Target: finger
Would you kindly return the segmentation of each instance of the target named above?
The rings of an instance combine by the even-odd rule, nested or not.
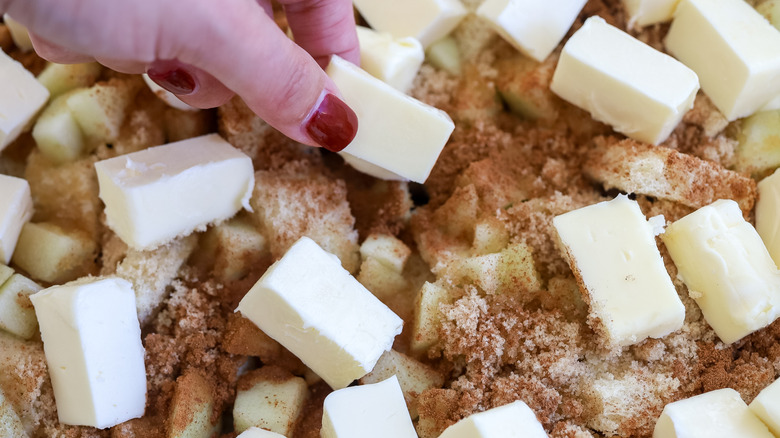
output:
[[[71,64],[92,62],[96,61],[93,57],[72,51],[66,49],[48,41],[30,32],[30,37],[33,44],[33,47],[37,54],[48,61],[63,64]]]
[[[351,0],[282,0],[296,43],[312,55],[323,68],[327,65],[330,55],[335,54],[357,65],[360,65],[360,55]]]
[[[196,108],[211,108],[219,106],[227,102],[233,97],[234,93],[226,87],[212,75],[202,70],[178,61],[157,61],[149,66],[146,70],[147,75],[156,83],[175,95],[184,102]]]

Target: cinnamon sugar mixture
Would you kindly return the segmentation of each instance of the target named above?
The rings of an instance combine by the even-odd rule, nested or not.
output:
[[[393,349],[424,362],[443,377],[444,385],[416,393],[417,428],[421,438],[436,437],[445,427],[473,413],[522,399],[529,405],[552,437],[649,437],[665,403],[727,386],[736,389],[748,403],[780,373],[780,321],[729,346],[720,342],[689,295],[660,240],[658,245],[686,311],[684,328],[665,337],[617,350],[604,344],[569,267],[555,243],[553,216],[630,192],[648,217],[663,214],[671,222],[723,196],[736,200],[750,219],[756,196],[756,181],[734,171],[737,124],[729,125],[703,94],[661,149],[628,140],[552,94],[548,88],[561,47],[543,64],[530,63],[476,18],[470,16],[453,34],[462,54],[462,75],[454,76],[425,63],[410,94],[449,113],[457,126],[425,186],[377,180],[352,170],[336,155],[293,143],[252,114],[237,98],[215,112],[182,113],[164,106],[143,88],[127,115],[125,132],[118,144],[100,146],[88,157],[57,168],[35,149],[30,137],[23,137],[2,154],[0,170],[30,179],[36,210],[34,219],[80,229],[98,242],[99,252],[83,274],[116,274],[132,281],[139,296],[148,383],[146,416],[103,431],[59,424],[40,339],[26,342],[0,334],[0,386],[33,437],[164,437],[177,379],[195,372],[207,381],[215,401],[213,420],[222,419],[222,437],[233,437],[231,412],[238,388],[258,372],[306,377],[310,392],[291,438],[318,437],[324,397],[331,391],[294,356],[232,310],[266,268],[303,234],[315,239],[407,322]],[[254,159],[257,183],[251,201],[254,212],[240,215],[265,238],[265,250],[244,254],[248,269],[235,279],[219,267],[220,250],[203,255],[207,233],[181,239],[151,252],[131,251],[106,227],[92,163],[97,160],[214,130]],[[382,285],[369,274],[358,245],[371,233],[398,236],[412,251],[400,281]],[[436,340],[424,349],[413,348],[412,328],[419,291],[426,281],[447,293],[435,310],[440,325]],[[618,0],[590,0],[568,35],[594,14],[625,30],[627,19]],[[497,264],[465,276],[459,267],[473,258],[511,250],[523,262],[508,277]],[[532,121],[512,114],[497,96],[496,90],[515,89],[532,96],[542,113]],[[629,32],[659,50],[668,25],[658,25]],[[637,171],[646,159],[661,159],[665,164],[661,175]],[[25,62],[32,70],[41,67],[32,57]]]

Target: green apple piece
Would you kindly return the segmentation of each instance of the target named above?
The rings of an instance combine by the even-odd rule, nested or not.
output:
[[[212,413],[214,408],[214,400],[211,387],[198,371],[190,369],[177,379],[171,406],[171,411],[168,422],[168,438],[211,438],[215,425],[211,422]]]
[[[29,296],[41,290],[41,286],[26,277],[19,274],[13,274],[7,281],[0,286],[0,328],[21,338],[26,339],[32,338],[37,332],[38,325],[36,315],[33,307],[29,299]]]
[[[246,374],[239,379],[238,388],[233,410],[233,414],[235,431],[240,433],[251,427],[258,427],[290,437],[308,394],[308,386],[303,378],[294,376],[284,369],[273,366],[265,366]]]
[[[372,371],[360,379],[360,384],[371,384],[381,382],[394,375],[397,377],[412,418],[417,420],[418,414],[416,399],[418,395],[428,388],[439,387],[444,383],[444,378],[441,374],[430,367],[412,358],[394,350],[388,350],[380,357]]]
[[[95,242],[85,233],[79,230],[66,230],[54,224],[45,222],[37,223],[28,222],[23,227],[11,261],[26,272],[34,279],[49,283],[55,283],[60,284],[77,278],[87,273],[94,260],[97,250]]]
[[[114,79],[107,82],[101,82],[87,89],[80,90],[69,96],[67,104],[83,132],[88,138],[98,142],[113,142],[118,138],[120,130],[125,118],[127,108],[132,102],[139,88],[133,81]]]
[[[383,302],[385,302],[397,294],[401,293],[409,288],[409,284],[406,278],[392,267],[377,258],[369,257],[362,262],[357,280]]]
[[[2,390],[0,388],[0,436],[5,437],[13,437],[18,438],[27,437],[28,435],[20,418],[9,401],[5,397]]]
[[[756,6],[756,10],[762,15],[776,28],[780,31],[780,0],[766,0]]]
[[[508,245],[510,236],[505,226],[498,219],[492,218],[479,221],[475,226],[474,233],[474,238],[472,247],[477,254],[489,254],[498,252],[502,250]]]
[[[96,81],[101,74],[102,68],[98,63],[92,62],[93,63],[75,64],[63,64],[49,63],[37,77],[38,81],[48,89],[52,99],[53,99],[69,91],[79,88],[91,87]]]
[[[7,14],[3,14],[3,21],[10,33],[13,41],[17,48],[24,52],[31,52],[33,49],[33,45],[26,27],[12,18]]]
[[[372,234],[366,238],[360,247],[360,252],[363,259],[373,258],[384,264],[396,272],[402,272],[405,263],[411,253],[411,249],[402,242],[402,241],[391,235],[379,234]]]
[[[248,219],[239,217],[215,226],[209,229],[205,234],[202,242],[207,250],[213,251],[213,274],[219,279],[226,281],[238,280],[247,275],[254,266],[265,257],[270,257],[269,247],[265,238]]]
[[[436,67],[446,71],[454,75],[459,75],[461,72],[461,60],[460,51],[454,38],[450,37],[445,37],[435,42],[428,47],[426,51],[426,56],[429,62]]]
[[[13,268],[9,267],[10,266],[0,264],[0,286],[4,284],[15,272],[14,272]]]
[[[75,90],[55,98],[40,115],[33,128],[32,134],[42,154],[56,164],[61,164],[74,161],[82,156],[86,150],[81,129],[67,104],[67,100],[72,93],[79,92]]]
[[[558,113],[555,95],[549,89],[549,83],[555,68],[555,62],[546,61],[541,64],[523,56],[517,56],[500,60],[496,64],[498,75],[496,79],[496,87],[500,96],[512,112],[521,117],[530,120],[556,120]]]
[[[417,296],[415,303],[411,343],[410,347],[413,354],[424,355],[432,347],[439,342],[439,334],[441,326],[441,317],[440,306],[443,304],[451,304],[453,299],[449,291],[442,286],[439,282],[435,283],[426,282],[422,287]]]
[[[736,158],[736,170],[757,175],[764,174],[780,166],[780,110],[757,113],[743,120],[741,129],[737,137],[738,145],[735,152]]]

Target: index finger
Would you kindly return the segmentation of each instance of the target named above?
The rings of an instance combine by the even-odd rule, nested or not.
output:
[[[351,0],[281,0],[287,15],[287,19],[297,44],[304,48],[324,69],[331,55],[335,54],[357,65],[361,63],[353,9]]]

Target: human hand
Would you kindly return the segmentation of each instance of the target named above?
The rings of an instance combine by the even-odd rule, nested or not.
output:
[[[359,52],[351,0],[281,0],[296,42],[291,41],[274,22],[270,0],[0,0],[0,13],[5,12],[29,28],[37,54],[53,62],[70,63],[96,61],[119,72],[134,74],[147,72],[152,79],[190,105],[201,108],[220,106],[237,93],[258,116],[296,141],[333,150],[343,149],[353,138],[357,129],[357,117],[340,98],[338,89],[322,70],[333,53],[359,64]]]

